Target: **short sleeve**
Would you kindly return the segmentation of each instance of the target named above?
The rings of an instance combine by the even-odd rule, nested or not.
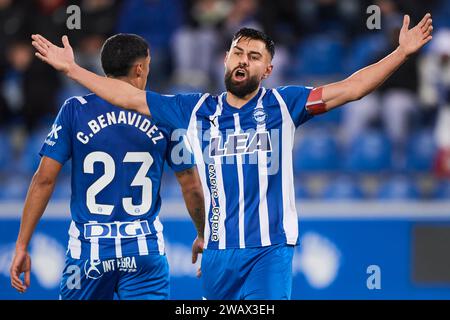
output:
[[[178,129],[180,128],[187,129],[192,111],[201,98],[202,95],[197,93],[193,94],[163,95],[155,92],[147,91],[146,95],[147,97],[147,103],[151,115],[156,121],[165,125],[172,129]]]
[[[296,127],[302,124],[311,119],[314,116],[308,112],[306,108],[306,104],[310,93],[312,89],[311,87],[297,86],[286,86],[277,88],[278,93],[281,95],[286,104],[292,119]]]
[[[180,172],[195,166],[195,162],[191,147],[185,135],[178,134],[173,134],[169,142],[166,155],[166,160],[169,166],[176,172]]]
[[[53,124],[49,133],[45,139],[42,147],[39,153],[40,155],[49,157],[63,164],[72,156],[72,113],[74,104],[76,99],[68,99],[61,108]]]

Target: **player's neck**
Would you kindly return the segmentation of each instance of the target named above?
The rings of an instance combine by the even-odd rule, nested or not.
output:
[[[141,86],[138,79],[137,78],[121,77],[116,77],[117,80],[120,80],[126,82],[139,89],[144,90],[144,88],[141,88]]]
[[[227,93],[226,100],[228,104],[234,107],[239,109],[256,96],[259,91],[259,86],[256,90],[243,97],[239,97],[233,94],[229,91],[227,91]]]

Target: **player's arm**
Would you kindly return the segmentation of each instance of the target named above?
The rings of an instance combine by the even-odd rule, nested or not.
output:
[[[192,248],[192,264],[197,261],[198,254],[203,251],[204,236],[205,218],[204,195],[199,175],[196,167],[193,167],[176,173],[177,179],[181,187],[186,206],[197,230],[197,237],[194,241]]]
[[[48,157],[43,156],[41,160],[39,167],[34,175],[30,184],[24,206],[19,234],[16,243],[16,251],[10,269],[11,285],[20,292],[24,293],[30,285],[30,280],[31,260],[28,251],[28,246],[36,226],[46,208],[56,183],[57,177],[62,167],[60,163]],[[25,273],[24,282],[19,277],[21,273]]]
[[[35,55],[40,59],[53,67],[57,70],[62,72],[67,76],[77,82],[113,105],[138,112],[146,115],[150,115],[149,109],[147,105],[146,96],[146,92],[135,87],[123,81],[115,79],[100,76],[83,68],[76,64],[74,57],[73,50],[69,43],[67,36],[63,36],[62,40],[63,44],[62,48],[55,45],[40,35],[32,35],[32,44],[37,51]]]
[[[420,22],[413,29],[408,29],[410,20],[409,16],[405,15],[399,38],[399,46],[390,54],[376,63],[362,69],[356,72],[349,77],[341,81],[333,83],[314,89],[311,93],[307,103],[308,111],[313,114],[319,114],[330,110],[348,102],[360,99],[373,91],[378,87],[407,60],[408,57],[416,52],[432,39],[431,33],[433,29],[431,15],[427,13]]]

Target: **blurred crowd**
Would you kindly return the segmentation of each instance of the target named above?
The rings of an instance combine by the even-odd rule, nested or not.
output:
[[[77,63],[102,75],[99,52],[105,39],[118,32],[139,34],[149,42],[152,59],[148,89],[170,93],[207,91],[215,94],[223,91],[223,59],[233,34],[241,27],[247,26],[265,30],[275,41],[274,73],[263,85],[269,87],[292,84],[315,86],[344,78],[359,69],[382,58],[396,47],[404,13],[410,14],[413,26],[429,11],[433,15],[434,39],[419,54],[409,59],[377,92],[321,117],[317,117],[298,131],[294,167],[298,181],[298,197],[335,199],[384,197],[425,199],[450,197],[450,31],[450,0],[144,0],[0,0],[0,199],[21,198],[39,159],[37,153],[60,106],[70,96],[87,94],[85,90],[35,58],[29,39],[32,33],[39,33],[60,45],[62,35],[67,34],[75,51]],[[81,30],[68,30],[66,24],[69,15],[66,10],[72,3],[81,7]],[[369,30],[366,23],[371,14],[365,10],[375,3],[381,12],[380,30]],[[161,192],[171,194],[171,188]]]

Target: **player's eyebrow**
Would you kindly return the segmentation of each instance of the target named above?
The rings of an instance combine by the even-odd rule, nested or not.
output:
[[[248,53],[252,54],[256,54],[260,56],[262,56],[262,54],[260,52],[256,51],[251,51]],[[233,47],[237,49],[240,51],[244,51],[245,50],[240,47],[236,45]]]

